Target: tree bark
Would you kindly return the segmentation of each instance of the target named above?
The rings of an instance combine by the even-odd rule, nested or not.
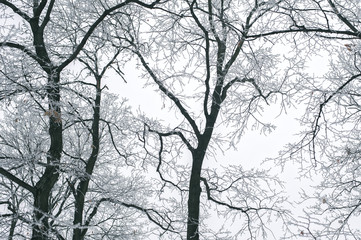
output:
[[[201,180],[201,174],[203,162],[208,148],[209,143],[212,137],[213,132],[215,123],[220,110],[221,100],[217,104],[213,104],[213,107],[211,113],[207,117],[206,127],[204,133],[199,136],[198,141],[198,146],[192,153],[192,167],[190,181],[189,186],[188,209],[187,232],[187,240],[199,240],[199,220],[200,200],[201,188],[200,184]]]
[[[49,109],[46,113],[49,117],[49,125],[50,147],[47,156],[47,165],[43,174],[35,186],[35,191],[33,192],[34,198],[34,219],[32,235],[32,240],[41,240],[50,239],[48,235],[49,231],[49,215],[51,211],[49,204],[50,202],[52,190],[59,177],[59,165],[63,147],[62,134],[61,109],[60,108],[60,85],[59,87],[60,75],[56,69],[52,69],[48,75],[48,84],[47,89],[49,105]]]
[[[75,207],[73,223],[75,227],[73,233],[73,240],[83,240],[86,233],[88,229],[81,227],[84,225],[83,220],[83,214],[84,210],[85,198],[88,190],[90,178],[93,172],[98,156],[100,144],[99,137],[100,110],[101,98],[101,89],[100,85],[101,81],[101,76],[96,76],[97,85],[96,86],[96,96],[95,100],[92,127],[92,151],[90,156],[85,167],[85,176],[82,176],[75,193]]]
[[[210,139],[208,135],[202,135],[201,140],[199,144],[197,149],[192,153],[192,167],[190,180],[189,185],[188,209],[187,232],[187,240],[199,240],[199,217],[200,205],[201,185],[200,187],[202,166],[205,155],[208,145]]]
[[[201,170],[203,158],[196,153],[194,153],[193,158],[192,170],[191,175],[189,186],[188,209],[187,235],[187,240],[199,240],[199,230],[198,232],[199,224],[199,220],[200,198],[201,191],[200,182]]]

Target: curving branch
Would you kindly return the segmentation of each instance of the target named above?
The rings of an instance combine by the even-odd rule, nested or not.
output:
[[[104,11],[100,16],[90,27],[79,44],[77,46],[75,50],[70,56],[69,58],[65,60],[62,64],[59,65],[58,70],[60,71],[63,69],[75,59],[83,48],[89,38],[98,26],[105,18],[118,9],[123,7],[130,3],[135,3],[143,7],[152,9],[153,8],[162,1],[160,0],[156,0],[153,2],[149,4],[147,4],[141,1],[135,0],[127,0],[110,8]]]
[[[278,211],[272,208],[266,207],[261,207],[257,208],[251,207],[237,207],[227,203],[223,202],[220,201],[212,197],[211,193],[211,189],[207,181],[208,180],[203,177],[200,178],[206,188],[207,199],[215,203],[229,208],[230,209],[237,210],[243,213],[247,213],[246,214],[251,211],[253,211],[257,212],[261,210],[265,210]]]
[[[52,0],[50,3],[45,16],[43,21],[40,27],[41,31],[42,29],[42,32],[50,20],[50,15],[54,6],[55,0]],[[46,2],[48,1],[42,1],[45,2],[45,4],[41,5],[42,7],[42,9],[41,12],[45,6]]]
[[[324,101],[320,104],[318,113],[316,117],[315,121],[313,125],[314,127],[312,133],[313,137],[312,138],[313,141],[315,139],[319,130],[319,121],[323,112],[323,109],[331,99],[343,89],[355,79],[359,77],[361,77],[361,73],[356,75],[355,75],[350,78],[344,83],[335,91]]]
[[[237,77],[227,83],[222,92],[221,98],[223,102],[227,96],[228,91],[230,87],[231,87],[236,83],[243,83],[248,82],[252,84],[255,88],[259,94],[265,101],[268,104],[267,98],[273,93],[275,92],[271,91],[266,95],[264,95],[261,89],[257,83],[256,82],[254,78],[239,78]]]
[[[194,11],[194,5],[197,1],[195,0],[189,5],[192,18],[194,19],[198,27],[199,28],[200,28],[204,35],[205,43],[205,54],[206,70],[205,89],[206,87],[203,105],[204,114],[207,119],[208,115],[208,102],[210,94],[210,77],[211,73],[210,60],[210,42],[209,33],[206,29],[201,23]]]
[[[1,174],[8,179],[13,182],[17,184],[30,192],[34,194],[36,191],[36,189],[32,186],[20,179],[11,173],[4,169],[5,168],[0,167],[0,174]]]
[[[120,152],[117,147],[115,142],[114,139],[112,131],[110,124],[112,124],[109,121],[102,119],[99,120],[102,121],[107,124],[111,140],[112,144],[117,152],[119,156],[123,157],[126,161],[126,162],[128,165],[127,160],[128,158],[126,157],[128,156],[121,153]]]
[[[0,4],[1,3],[9,7],[10,8],[17,14],[21,17],[28,22],[30,22],[31,18],[24,12],[22,11],[13,4],[6,0],[0,0]]]
[[[158,85],[159,89],[170,99],[171,99],[191,126],[198,140],[201,138],[201,134],[196,123],[192,117],[189,114],[179,99],[170,91],[168,89],[158,78],[152,70],[139,51],[132,51],[137,55],[141,62],[144,67],[152,78],[154,82]],[[133,45],[134,47],[134,42]]]
[[[358,35],[360,34],[360,31],[346,18],[339,12],[335,5],[332,1],[333,0],[328,0],[329,5],[330,5],[334,12],[340,20],[348,26],[352,31]]]
[[[174,130],[166,133],[162,133],[158,131],[151,129],[149,125],[145,123],[145,124],[147,127],[149,132],[152,132],[157,134],[161,137],[173,136],[174,135],[179,136],[184,144],[186,145],[188,149],[192,152],[195,150],[193,146],[190,143],[185,137],[183,133],[179,131]]]
[[[0,42],[0,47],[8,47],[17,49],[23,52],[39,63],[42,66],[47,65],[47,62],[38,57],[36,54],[26,47],[20,44],[12,42]]]
[[[172,221],[169,217],[165,216],[164,216],[156,210],[155,210],[151,208],[144,208],[137,205],[133,204],[126,203],[112,198],[100,198],[96,203],[92,211],[89,215],[84,225],[88,227],[92,219],[96,214],[99,208],[100,204],[104,202],[108,202],[116,204],[120,204],[122,206],[129,208],[133,208],[142,212],[146,214],[147,218],[158,226],[165,231],[169,231],[173,233],[180,233],[176,231],[175,231],[173,226],[172,225]],[[82,236],[86,236],[85,235],[88,229],[86,228],[82,230]],[[162,222],[166,222],[166,226],[163,225]],[[155,214],[155,217],[151,215]]]
[[[319,28],[306,28],[303,26],[299,26],[298,28],[282,30],[273,31],[259,34],[248,35],[246,39],[254,39],[262,37],[270,36],[275,35],[289,33],[326,33],[332,35],[342,35],[351,36],[359,39],[361,38],[361,34],[357,32],[358,33],[352,32],[354,31],[340,30],[327,29]]]
[[[161,133],[157,131],[150,129],[150,127],[146,124],[145,124],[147,127],[149,132],[150,132],[154,133],[158,135],[160,144],[158,154],[158,163],[157,168],[156,170],[159,175],[160,179],[165,182],[165,184],[167,183],[175,187],[182,192],[182,191],[186,191],[182,189],[176,184],[171,181],[166,179],[161,172],[160,169],[163,162],[163,158],[162,155],[164,146],[163,141],[163,137],[175,135],[181,135],[185,139],[182,133],[171,132],[169,133]],[[195,150],[190,146],[189,147],[191,148],[190,151],[191,151]],[[186,139],[185,141],[187,141]]]

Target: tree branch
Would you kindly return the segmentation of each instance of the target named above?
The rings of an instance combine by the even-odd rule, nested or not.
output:
[[[345,35],[352,36],[358,38],[360,38],[361,37],[360,33],[356,33],[351,31],[343,30],[334,30],[330,29],[314,28],[309,29],[307,28],[304,27],[295,29],[280,30],[269,32],[258,34],[248,35],[246,39],[254,39],[262,37],[270,36],[279,34],[290,33],[325,33],[330,34]]]
[[[149,209],[143,208],[134,204],[129,204],[115,199],[109,198],[101,198],[101,199],[97,201],[92,211],[88,217],[84,225],[88,227],[92,219],[96,214],[101,203],[104,202],[109,202],[117,204],[119,204],[128,208],[133,208],[145,213],[149,220],[156,224],[158,226],[165,231],[169,231],[174,233],[178,233],[172,226],[172,220],[167,217],[162,216],[159,212],[153,209]],[[152,217],[151,213],[156,213],[154,214],[162,220],[162,221],[167,223],[167,226],[163,226],[162,223],[153,217]],[[86,236],[85,235],[87,231],[87,228],[85,228],[82,232],[82,236]]]
[[[252,25],[250,22],[253,15],[262,4],[258,4],[256,0],[256,3],[254,7],[249,14],[246,20],[246,23],[244,28],[242,32],[242,36],[238,43],[234,52],[231,57],[226,64],[224,68],[224,74],[228,74],[227,73],[234,62],[237,58],[248,34],[249,30],[250,29]]]
[[[108,127],[109,132],[111,140],[112,143],[115,149],[119,155],[119,156],[123,157],[126,161],[127,164],[127,156],[123,154],[121,154],[116,145],[114,139],[111,127],[109,122],[103,119],[100,119],[100,121],[102,121],[106,123]]]
[[[183,142],[192,153],[194,150],[194,148],[190,143],[185,137],[182,132],[174,130],[166,133],[162,133],[152,129],[146,124],[144,124],[148,127],[149,131],[157,134],[162,137],[170,136],[175,135],[180,137]]]
[[[14,48],[22,51],[29,56],[39,63],[42,66],[46,65],[47,63],[40,58],[34,53],[31,50],[24,46],[23,45],[11,42],[0,42],[0,47],[5,46],[12,48]]]
[[[47,0],[41,0],[40,5],[39,3],[36,7],[35,4],[35,2],[33,8],[34,16],[35,18],[39,18],[47,3]],[[54,0],[51,1],[54,2]],[[52,4],[54,3],[49,3]]]
[[[320,105],[318,114],[314,123],[314,127],[313,132],[312,130],[313,135],[312,139],[314,140],[315,139],[319,129],[319,119],[320,119],[323,112],[323,109],[330,100],[344,88],[355,79],[359,77],[361,77],[361,74],[358,74],[353,76],[344,83],[335,91],[323,102]]]
[[[87,41],[92,34],[100,23],[109,15],[116,10],[123,7],[128,4],[131,3],[135,3],[143,7],[150,8],[154,8],[155,5],[161,2],[161,0],[156,0],[150,4],[147,4],[137,0],[127,0],[110,8],[104,11],[100,16],[90,27],[79,44],[69,58],[64,61],[58,68],[59,72],[60,71],[64,68],[76,58],[85,45]]]
[[[338,10],[335,5],[332,1],[333,0],[328,0],[329,5],[330,5],[334,12],[340,20],[348,26],[352,31],[358,35],[360,34],[360,33],[356,27],[350,23],[350,21],[343,16]]]
[[[180,111],[181,113],[186,119],[191,126],[198,140],[201,138],[201,134],[199,130],[197,125],[194,120],[189,114],[180,101],[172,92],[170,92],[158,78],[149,66],[139,51],[134,50],[133,52],[138,56],[142,64],[162,92],[170,99],[171,99]],[[134,44],[133,42],[133,46],[135,47]]]
[[[255,79],[251,78],[243,78],[241,79],[237,77],[227,83],[222,92],[222,94],[221,98],[223,102],[227,95],[228,89],[236,83],[243,83],[248,82],[252,84],[255,88],[259,94],[265,101],[268,105],[267,97],[268,98],[270,94],[274,93],[275,92],[270,92],[266,95],[265,96],[257,83],[256,83]]]
[[[35,188],[12,174],[6,170],[4,168],[0,167],[0,174],[1,174],[8,179],[13,182],[17,184],[30,192],[34,194],[35,192]]]
[[[237,207],[227,203],[217,200],[211,196],[211,190],[206,179],[202,177],[200,179],[204,184],[206,188],[207,199],[215,203],[229,208],[235,210],[237,210],[248,215],[248,212],[253,211],[257,212],[261,210],[265,210],[278,211],[274,209],[267,207],[260,207],[256,208],[252,207],[245,207],[247,208],[241,207]]]
[[[51,0],[51,1],[47,10],[46,16],[44,18],[43,23],[42,23],[40,28],[43,30],[41,31],[43,31],[45,27],[48,23],[50,20],[50,15],[54,5],[55,1],[56,0]]]
[[[28,22],[30,22],[31,18],[24,12],[22,11],[13,4],[6,0],[0,0],[0,4],[1,3],[9,7],[10,8],[17,14],[21,17]]]
[[[158,152],[158,163],[156,171],[158,174],[161,180],[165,182],[165,184],[167,183],[173,186],[182,192],[186,190],[181,189],[177,184],[163,177],[163,175],[160,170],[163,160],[162,156],[164,144],[163,143],[163,137],[167,136],[178,135],[178,134],[170,132],[171,133],[161,133],[151,129],[150,128],[146,123],[145,125],[148,129],[148,131],[154,133],[158,135],[160,144]],[[193,151],[193,149],[190,145],[190,151]],[[148,150],[146,148],[146,150],[148,154]]]
[[[210,61],[210,43],[209,34],[205,27],[203,26],[196,15],[194,11],[194,5],[196,1],[194,0],[190,6],[190,10],[191,14],[197,25],[201,30],[204,34],[205,42],[206,46],[205,47],[205,52],[206,70],[206,74],[205,85],[206,89],[204,99],[203,108],[206,119],[207,118],[209,114],[208,113],[208,103],[210,92],[210,86],[209,84],[211,72]]]

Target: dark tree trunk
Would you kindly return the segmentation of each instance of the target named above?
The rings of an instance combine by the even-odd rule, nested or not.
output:
[[[200,184],[201,180],[201,174],[203,162],[208,148],[209,143],[212,137],[213,132],[215,123],[220,109],[220,102],[213,107],[210,115],[207,116],[207,120],[206,127],[204,133],[199,136],[198,141],[198,146],[192,153],[192,167],[190,181],[189,186],[188,209],[187,232],[187,240],[199,240],[199,218],[200,202],[201,188]]]
[[[60,102],[60,89],[59,85],[60,75],[56,70],[51,70],[48,79],[48,86],[47,90],[49,103],[49,108],[46,113],[49,117],[49,125],[50,147],[47,156],[47,164],[43,174],[35,186],[35,191],[33,192],[34,198],[34,220],[32,236],[32,240],[41,240],[50,239],[48,235],[50,231],[49,226],[49,214],[51,214],[51,209],[49,205],[52,190],[59,177],[59,165],[63,146],[62,137],[62,128]]]
[[[79,188],[78,186],[77,193],[75,199],[75,208],[73,222],[74,226],[73,235],[73,240],[79,240],[83,239],[82,230],[81,226],[83,223],[83,215],[85,199],[85,195],[86,193],[84,188],[88,188],[84,186],[84,181],[80,183],[79,184]],[[83,192],[84,190],[84,194],[82,194]]]
[[[200,138],[202,138],[197,149],[195,149],[192,155],[192,167],[190,181],[189,186],[188,209],[187,232],[187,240],[199,240],[199,217],[200,205],[201,185],[200,187],[202,166],[203,162],[210,138],[210,134],[205,134]]]
[[[187,235],[187,240],[198,240],[199,238],[198,225],[199,227],[199,219],[200,199],[201,189],[200,184],[200,180],[202,163],[204,156],[200,156],[197,151],[193,155],[193,160],[191,176],[189,186],[188,209]]]
[[[17,223],[18,220],[16,220],[18,219],[13,217],[11,221],[11,223],[10,227],[8,240],[12,240],[14,236],[15,230]]]
[[[83,240],[85,235],[87,231],[87,226],[84,226],[83,214],[84,210],[85,198],[88,190],[90,178],[93,172],[98,156],[100,144],[99,139],[99,132],[100,114],[101,92],[100,84],[101,82],[101,76],[96,77],[97,82],[96,89],[96,96],[95,100],[92,126],[91,130],[92,138],[92,151],[90,156],[85,167],[85,175],[81,178],[75,193],[75,207],[73,223],[75,227],[73,233],[73,240]]]

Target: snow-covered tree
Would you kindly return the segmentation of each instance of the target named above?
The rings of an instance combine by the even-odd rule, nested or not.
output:
[[[124,1],[120,3],[112,2],[107,4],[96,1],[88,1],[83,5],[69,1],[56,1],[38,0],[30,2],[26,1],[19,1],[15,2],[0,0],[1,19],[3,27],[0,38],[0,49],[2,58],[1,75],[1,85],[0,100],[10,102],[15,109],[20,107],[25,111],[20,114],[37,115],[41,124],[33,130],[45,131],[41,126],[48,127],[47,133],[37,136],[45,139],[49,149],[31,160],[38,166],[36,174],[29,174],[29,181],[16,174],[17,169],[6,163],[10,160],[4,151],[1,161],[0,174],[4,177],[23,188],[32,194],[33,219],[31,224],[32,232],[32,239],[48,239],[53,232],[51,225],[53,216],[51,202],[52,193],[60,177],[64,141],[62,109],[64,104],[61,99],[61,91],[62,87],[61,74],[68,65],[74,61],[84,47],[91,35],[106,17],[122,7],[130,5],[152,8],[161,1],[156,1],[148,3],[135,0]],[[32,108],[27,108],[23,101],[28,101]],[[44,122],[44,115],[49,119],[47,123]],[[26,155],[25,159],[34,157]],[[18,144],[23,148],[26,144]],[[19,101],[19,95],[23,98]]]

